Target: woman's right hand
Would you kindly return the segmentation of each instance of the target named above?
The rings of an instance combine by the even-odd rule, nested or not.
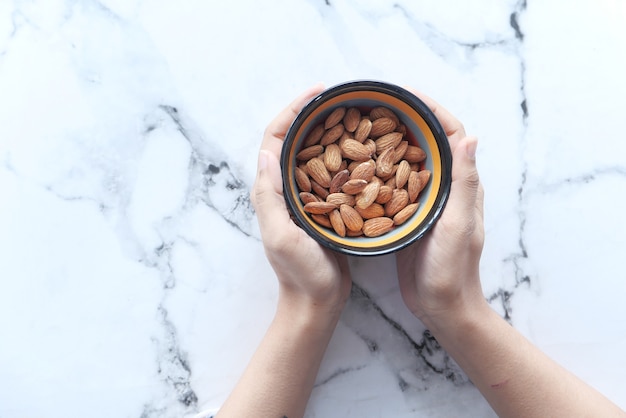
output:
[[[433,228],[421,240],[397,254],[397,266],[401,294],[408,308],[429,327],[436,327],[439,321],[453,318],[464,310],[486,305],[480,284],[479,271],[479,263],[484,241],[483,212],[483,190],[480,183],[475,158],[477,139],[473,137],[467,137],[463,126],[456,118],[432,99],[418,92],[412,91],[429,106],[442,125],[448,137],[453,155],[452,184],[449,199],[441,216]]]

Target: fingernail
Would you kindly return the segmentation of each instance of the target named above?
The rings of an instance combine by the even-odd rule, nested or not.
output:
[[[475,160],[476,156],[477,145],[478,141],[477,138],[468,138],[468,142],[466,146],[466,151],[467,155],[470,160]]]

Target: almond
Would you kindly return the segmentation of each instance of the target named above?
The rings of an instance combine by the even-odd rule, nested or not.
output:
[[[385,185],[384,185],[380,187],[380,189],[377,198],[375,202],[380,204],[384,204],[388,202],[392,198],[394,189],[392,187]]]
[[[339,207],[342,205],[346,205],[355,206],[355,197],[349,194],[340,192],[338,193],[332,193],[327,196],[326,202],[332,203]]]
[[[356,140],[362,143],[368,138],[372,127],[372,122],[366,119],[362,119],[359,124],[354,133],[355,140]]]
[[[370,160],[365,162],[359,163],[350,174],[350,179],[362,179],[368,181],[366,182],[370,182],[375,173],[376,166],[374,160]]]
[[[304,147],[307,147],[318,144],[320,141],[325,132],[324,126],[322,124],[318,124],[307,136],[307,137],[304,142]]]
[[[363,234],[362,230],[356,231],[352,231],[348,229],[346,232],[346,236],[351,237],[358,237],[363,235]]]
[[[428,170],[425,169],[418,172],[418,176],[420,181],[420,185],[418,193],[422,191],[426,186],[430,178],[431,174],[432,173]]]
[[[371,110],[369,115],[371,120],[373,121],[382,117],[386,117],[392,119],[397,125],[401,124],[398,118],[392,110],[388,108],[384,107],[380,106],[382,107],[376,107]]]
[[[394,216],[393,219],[395,225],[400,225],[407,221],[417,210],[419,203],[413,203],[408,205]]]
[[[311,159],[312,158],[319,156],[324,151],[324,147],[320,145],[312,145],[314,146],[307,147],[303,149],[299,152],[296,155],[296,159],[302,161],[307,161]]]
[[[408,141],[401,141],[395,149],[394,163],[397,163],[404,158],[404,156],[408,147]]]
[[[330,184],[329,191],[331,193],[335,193],[339,192],[344,184],[350,177],[349,171],[346,169],[337,172],[333,177]]]
[[[332,226],[329,219],[327,215],[323,214],[310,214],[311,218],[316,222],[321,225],[327,228],[332,228]]]
[[[426,159],[426,154],[424,150],[419,147],[415,146],[409,145],[405,153],[404,158],[406,160],[410,163],[418,163]]]
[[[350,107],[347,111],[344,117],[343,122],[346,131],[351,132],[355,132],[361,120],[361,114],[358,108],[354,107]]]
[[[355,140],[350,139],[346,139],[343,143],[341,147],[342,152],[345,157],[352,160],[357,161],[365,161],[370,159],[371,153],[369,149],[361,143]]]
[[[311,179],[311,184],[312,192],[322,199],[320,200],[325,200],[329,193],[328,189],[325,188],[320,185],[315,181]]]
[[[310,202],[304,205],[304,211],[314,214],[323,214],[328,213],[336,209],[338,207],[332,203],[324,202]]]
[[[406,207],[409,202],[409,196],[408,192],[404,189],[395,189],[392,196],[391,200],[384,205],[385,211],[385,216],[392,217]]]
[[[389,133],[393,132],[396,128],[396,123],[391,119],[387,117],[382,117],[377,119],[372,122],[372,127],[369,135],[373,138],[377,138]]]
[[[362,115],[360,109],[355,107],[340,107],[332,109],[324,121],[313,128],[306,136],[303,147],[296,155],[295,181],[301,201],[312,222],[332,230],[341,237],[379,236],[408,221],[417,212],[420,203],[416,201],[420,193],[430,180],[431,172],[423,169],[426,153],[418,146],[412,145],[404,138],[407,134],[407,128],[390,108],[380,106],[372,109],[368,115]]]
[[[368,183],[362,191],[357,195],[356,200],[356,206],[363,209],[374,203],[378,195],[379,190],[381,186],[379,182],[373,181]]]
[[[394,156],[394,148],[387,148],[383,153],[379,155],[376,161],[376,175],[381,178],[383,178],[390,175],[392,172],[394,164],[393,162]],[[311,173],[308,174],[315,179]]]
[[[399,164],[395,175],[396,177],[396,188],[403,188],[406,183],[407,183],[411,170],[410,164],[406,160],[402,160]]]
[[[373,203],[366,208],[362,209],[357,206],[355,208],[360,215],[365,219],[369,219],[379,217],[384,217],[384,208],[381,204]]]
[[[324,128],[328,130],[329,129],[335,126],[343,119],[345,114],[346,114],[346,108],[344,107],[339,107],[335,109],[334,109],[325,121]]]
[[[419,176],[417,171],[411,171],[408,179],[407,186],[407,190],[409,194],[409,200],[411,203],[415,202],[419,193],[420,189],[420,181]]]
[[[313,189],[311,189],[311,184],[310,180],[308,176],[301,168],[297,167],[295,169],[295,179],[299,189],[300,190],[304,192],[309,192]]]
[[[334,144],[329,144],[326,148],[324,154],[324,163],[326,167],[329,172],[333,172],[338,171],[340,167],[342,162],[342,158],[341,151],[338,145]]]
[[[344,131],[344,127],[343,124],[337,124],[325,132],[322,137],[320,141],[320,145],[326,146],[338,140],[342,135]]]
[[[307,171],[310,177],[320,185],[325,188],[328,188],[330,185],[331,177],[329,172],[321,159],[317,158],[312,158],[306,163]]]
[[[388,232],[393,228],[394,224],[393,219],[386,217],[378,217],[376,218],[372,218],[365,221],[363,227],[363,233],[368,237],[376,237],[384,234]]]
[[[304,205],[305,204],[312,202],[316,202],[319,201],[317,197],[313,194],[309,192],[300,192],[299,195],[300,199]]]
[[[341,189],[344,193],[355,195],[361,192],[368,184],[367,180],[361,179],[353,179],[346,181],[343,185]]]
[[[363,226],[363,219],[361,216],[351,205],[344,204],[340,206],[340,214],[344,223],[348,230],[355,231],[360,231]]]
[[[339,210],[335,209],[329,213],[329,219],[332,227],[339,236],[344,237],[346,236],[346,227],[341,216]]]
[[[402,139],[402,134],[396,132],[392,132],[382,136],[375,141],[376,145],[376,150],[379,154],[383,152],[389,148],[393,148],[397,147],[400,143]]]

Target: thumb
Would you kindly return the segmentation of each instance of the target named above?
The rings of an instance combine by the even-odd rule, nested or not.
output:
[[[465,137],[459,142],[454,151],[453,157],[452,178],[452,182],[449,205],[452,219],[463,228],[473,229],[474,215],[480,182],[475,159],[477,144],[477,138],[473,137]]]
[[[258,163],[257,176],[251,198],[256,211],[262,236],[265,233],[273,231],[280,231],[290,219],[288,214],[283,196],[282,179],[279,162],[275,155],[266,150],[261,150],[259,154]]]

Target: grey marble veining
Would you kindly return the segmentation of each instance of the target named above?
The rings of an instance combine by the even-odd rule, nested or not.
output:
[[[266,2],[138,1],[14,1],[0,3],[0,274],[0,417],[75,416],[155,418],[193,415],[219,407],[238,378],[274,315],[277,282],[266,260],[249,194],[254,180],[258,147],[266,124],[301,91],[318,81],[331,85],[347,80],[369,78],[413,86],[435,98],[463,121],[469,134],[479,137],[478,164],[485,191],[486,243],[481,266],[484,293],[493,308],[548,354],[625,408],[626,313],[622,300],[626,290],[622,262],[625,245],[626,142],[621,137],[626,91],[626,60],[618,53],[626,48],[626,8],[620,0],[459,2],[315,0]],[[324,358],[307,412],[308,417],[494,416],[492,411],[462,371],[403,305],[397,286],[393,256],[350,259],[355,282],[351,297]]]

